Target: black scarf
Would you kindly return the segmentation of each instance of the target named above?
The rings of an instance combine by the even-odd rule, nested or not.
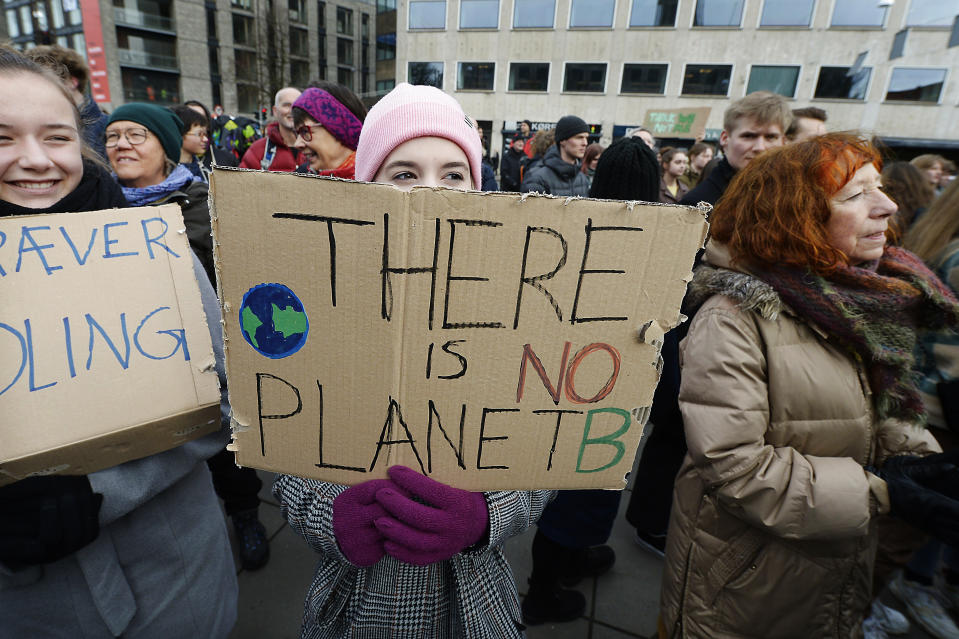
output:
[[[41,209],[23,207],[0,200],[0,217],[49,213],[92,211],[129,206],[119,185],[107,170],[92,162],[84,160],[84,170],[80,184],[70,193],[50,207]]]

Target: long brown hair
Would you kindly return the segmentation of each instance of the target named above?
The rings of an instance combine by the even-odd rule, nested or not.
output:
[[[903,240],[903,246],[917,255],[927,263],[932,263],[941,251],[953,240],[959,236],[959,179],[955,179],[936,199],[929,208],[915,223],[906,234]]]
[[[830,214],[829,201],[864,165],[871,164],[881,171],[881,157],[871,143],[853,133],[833,133],[763,152],[735,176],[712,212],[710,219],[712,237],[728,247],[735,261],[744,261],[762,267],[789,265],[827,274],[848,261],[848,256],[829,243],[826,227]]]

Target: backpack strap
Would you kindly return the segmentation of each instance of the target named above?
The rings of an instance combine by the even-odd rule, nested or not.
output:
[[[276,146],[271,144],[272,141],[267,137],[264,149],[264,154],[261,160],[261,168],[268,171],[276,155]]]

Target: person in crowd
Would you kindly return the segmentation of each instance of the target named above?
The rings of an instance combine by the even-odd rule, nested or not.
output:
[[[591,183],[592,181],[599,158],[605,149],[600,143],[592,143],[587,146],[581,167],[582,172],[588,177]]]
[[[85,475],[37,475],[0,488],[0,636],[12,638],[41,637],[227,638],[236,620],[238,590],[229,540],[204,461],[229,441],[228,405],[223,391],[221,430],[167,451]],[[5,140],[0,146],[0,216],[90,211],[128,206],[122,191],[83,139],[80,115],[73,100],[55,75],[10,49],[0,48],[0,129]],[[197,259],[193,263],[214,348],[218,375],[224,380],[219,305]]]
[[[310,87],[293,103],[293,114],[297,138],[294,146],[301,151],[302,157],[306,160],[308,173],[336,177],[353,180],[355,168],[355,153],[363,123],[353,112],[326,90]]]
[[[688,158],[684,150],[672,147],[665,147],[660,153],[662,172],[660,180],[659,196],[658,201],[663,203],[676,204],[683,198],[689,189],[680,179],[686,172],[688,165]]]
[[[220,116],[211,113],[203,103],[196,100],[188,100],[183,104],[204,117],[207,123],[207,146],[203,153],[197,156],[203,172],[207,175],[212,171],[212,165],[234,167],[238,165],[239,161],[233,153],[221,148],[214,143],[214,120]],[[220,107],[220,115],[222,115],[222,107]]]
[[[661,636],[857,637],[869,602],[879,514],[890,514],[946,541],[959,540],[959,469],[942,456],[932,435],[922,427],[923,409],[913,373],[916,336],[924,330],[959,325],[959,304],[949,290],[913,254],[885,242],[895,204],[880,190],[880,155],[867,141],[853,134],[827,134],[765,153],[737,173],[710,216],[711,236],[703,263],[695,271],[687,296],[697,311],[681,348],[682,375],[680,399],[689,451],[676,480],[661,593]]]
[[[792,110],[793,118],[785,133],[788,142],[799,142],[817,136],[825,134],[826,130],[825,124],[827,120],[827,115],[824,109],[811,106]]]
[[[521,192],[537,192],[559,196],[588,196],[589,180],[580,170],[580,164],[585,153],[588,142],[588,124],[578,116],[566,115],[558,121],[555,131],[555,145],[549,149],[543,157],[542,164],[525,175],[521,187]]]
[[[922,154],[912,159],[910,163],[922,172],[930,186],[934,189],[938,189],[946,160],[941,155],[935,154]]]
[[[520,186],[522,181],[530,172],[541,164],[544,156],[555,143],[555,129],[540,129],[526,144],[526,151],[527,157],[520,160]]]
[[[350,487],[280,474],[272,489],[290,526],[320,554],[320,560],[306,598],[302,634],[305,638],[375,636],[498,639],[523,636],[516,586],[501,548],[507,539],[521,533],[539,517],[553,491],[501,491],[482,493],[465,491],[438,482],[403,466],[389,467],[389,478],[367,481]],[[371,108],[360,137],[356,157],[356,179],[391,184],[403,190],[421,186],[480,189],[481,150],[475,126],[454,99],[435,88],[401,83]]]
[[[524,151],[527,157],[531,159],[533,158],[532,149],[529,143],[533,138],[535,134],[532,130],[532,122],[527,119],[518,123],[519,132],[518,136],[526,142],[525,149]]]
[[[182,145],[182,121],[170,110],[148,103],[128,103],[117,108],[110,117],[105,136],[108,158],[126,197],[132,207],[174,203],[181,207],[190,244],[203,266],[209,283],[215,283],[210,215],[207,202],[208,185],[179,162]],[[259,493],[262,483],[253,469],[236,467],[232,454],[221,447],[220,452],[209,461],[217,494],[223,499],[236,533],[242,565],[249,570],[258,570],[269,561],[269,545],[265,528],[258,518]]]
[[[103,143],[103,134],[108,117],[98,106],[89,92],[90,86],[90,69],[82,55],[74,50],[56,45],[40,45],[27,50],[24,55],[41,65],[52,69],[66,85],[71,96],[80,111],[83,128],[82,134],[89,147],[93,149],[101,159],[106,160],[106,155]]]
[[[242,168],[259,169],[283,172],[294,172],[299,164],[299,150],[293,147],[297,139],[292,112],[293,104],[300,95],[300,90],[292,87],[286,87],[276,92],[272,109],[274,121],[268,124],[265,136],[255,141],[244,154],[239,165]]]
[[[521,137],[517,136],[512,139],[509,148],[504,155],[501,165],[500,174],[501,190],[509,192],[518,192],[521,184],[520,175],[520,164],[522,159],[526,157],[525,152],[526,140]]]
[[[657,151],[658,143],[652,132],[644,127],[638,127],[630,134],[634,137],[637,137],[643,140],[649,147],[655,151]]]
[[[700,141],[694,144],[690,149],[688,153],[688,164],[686,172],[679,179],[682,183],[686,185],[687,189],[691,189],[698,185],[702,178],[704,167],[713,160],[714,150],[711,144]]]
[[[183,131],[179,163],[189,169],[191,173],[208,183],[209,172],[199,158],[207,153],[209,141],[209,123],[201,113],[185,105],[179,105],[171,108],[172,112],[182,121]]]
[[[647,489],[631,493],[626,515],[627,521],[636,527],[636,541],[643,548],[658,556],[663,557],[672,500],[672,485],[686,453],[683,419],[678,402],[681,374],[679,364],[679,343],[686,335],[691,322],[685,322],[666,333],[661,353],[664,363],[660,381],[655,393],[650,420],[653,430],[643,450],[637,470],[637,481]],[[719,200],[736,171],[741,170],[768,148],[783,146],[783,133],[790,124],[792,115],[785,100],[780,96],[765,92],[751,94],[731,105],[724,114],[724,129],[721,135],[721,144],[726,150],[725,156],[717,162],[717,167],[693,189],[680,199],[680,205],[696,205],[701,200],[714,205]],[[693,310],[684,301],[683,314],[693,317]]]
[[[943,172],[940,178],[938,187],[937,188],[937,193],[943,192],[951,183],[955,178],[957,169],[955,163],[951,160],[945,159],[943,163]]]
[[[563,490],[547,507],[538,523],[531,550],[532,564],[528,593],[522,602],[523,620],[530,625],[573,621],[583,614],[587,603],[583,594],[568,587],[584,578],[602,575],[615,564],[615,553],[607,542],[617,514],[622,492],[607,490]],[[655,201],[658,196],[659,182],[659,168],[655,154],[640,138],[617,139],[600,157],[589,194],[593,198],[642,201]]]
[[[495,170],[489,155],[487,145],[487,139],[482,128],[478,126],[477,131],[480,138],[481,146],[483,153],[481,168],[482,175],[481,184],[481,190],[486,191],[498,191],[499,187],[495,178]]]
[[[959,609],[959,547],[932,540],[915,553],[904,570],[889,583],[889,590],[902,602],[912,619],[933,637],[959,637],[959,629],[945,608]],[[945,451],[959,451],[959,332],[947,330],[921,332],[917,367],[920,373],[919,392],[926,410],[930,429]],[[929,206],[928,213],[916,222],[904,236],[903,246],[920,257],[955,294],[959,294],[959,185],[954,183]],[[942,584],[936,584],[934,578],[942,559]]]
[[[715,205],[736,172],[746,167],[750,161],[768,149],[784,145],[784,133],[791,124],[792,114],[785,99],[781,96],[765,91],[752,93],[731,105],[724,113],[724,128],[720,135],[720,145],[724,152],[724,156],[711,173],[681,199],[680,204],[695,205],[701,201]]]
[[[923,214],[932,202],[935,196],[935,192],[919,169],[907,162],[898,161],[890,163],[883,168],[882,177],[883,188],[886,194],[897,204],[898,208],[893,220],[892,224],[900,236]]]

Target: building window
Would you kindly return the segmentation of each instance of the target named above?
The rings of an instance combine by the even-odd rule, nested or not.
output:
[[[732,65],[698,65],[690,64],[686,66],[682,91],[682,95],[716,95],[723,96],[727,95],[732,71]]]
[[[339,34],[352,36],[354,34],[353,21],[353,11],[342,7],[337,7],[337,33]]]
[[[318,29],[321,33],[325,31],[326,25],[326,2],[322,1],[317,1],[317,10],[318,20],[317,25]]]
[[[387,34],[378,34],[376,37],[376,60],[393,60],[396,56],[396,38],[395,33],[389,33]]]
[[[242,84],[237,84],[237,94],[238,108],[239,112],[254,113],[258,112],[259,107],[258,102],[258,89],[256,85]]]
[[[121,73],[121,78],[123,89],[123,97],[126,102],[149,102],[166,105],[180,103],[178,75],[138,69],[122,68]]]
[[[380,80],[376,81],[376,93],[385,93],[391,91],[395,86],[395,79],[388,79],[386,80]]]
[[[553,28],[554,24],[555,0],[514,0],[513,28]]]
[[[675,27],[678,0],[632,0],[629,24],[630,27]]]
[[[288,0],[289,19],[290,21],[304,24],[307,22],[306,5],[305,0]]]
[[[446,4],[445,0],[438,1],[432,0],[412,0],[409,4],[409,29],[446,29]]]
[[[621,93],[664,94],[668,68],[668,64],[625,64],[624,67],[621,88]]]
[[[233,40],[235,45],[255,46],[255,35],[254,18],[236,13],[232,13],[233,29]]]
[[[948,27],[952,25],[956,15],[959,14],[959,0],[912,0],[906,19],[906,26],[937,26]]]
[[[820,71],[814,96],[816,98],[859,100],[865,100],[867,87],[871,73],[871,68],[863,67],[857,73],[851,74],[851,67],[829,67],[823,66]]]
[[[255,52],[236,49],[235,52],[235,74],[237,80],[254,82],[257,80],[256,65],[256,56]]]
[[[459,29],[495,29],[498,27],[499,9],[499,0],[463,0],[460,2],[459,25]]]
[[[880,5],[876,0],[836,0],[831,22],[831,26],[880,27],[884,25],[888,7]]]
[[[746,92],[748,94],[757,91],[769,91],[789,98],[794,97],[799,75],[800,66],[793,66],[753,65],[751,69]]]
[[[458,62],[457,85],[457,90],[493,91],[494,87],[495,63],[491,62]]]
[[[321,34],[318,36],[319,42],[319,57],[318,61],[319,71],[319,80],[327,80],[327,67],[328,63],[327,52],[327,39],[325,35]]]
[[[354,89],[354,73],[352,69],[346,68],[338,67],[337,72],[337,82],[342,85],[353,91]]]
[[[544,63],[510,63],[508,91],[516,91],[546,92],[548,89],[549,71],[550,63],[542,62]]]
[[[814,5],[814,0],[765,0],[759,26],[770,27],[779,27],[783,26],[798,27],[808,27],[811,22]]]
[[[307,58],[309,57],[308,30],[295,27],[290,27],[289,31],[290,47],[290,54],[294,56]]]
[[[304,60],[291,60],[290,65],[291,83],[296,86],[306,86],[310,81],[310,66],[308,61]]]
[[[415,85],[428,85],[443,89],[443,82],[444,62],[408,62],[408,83]]]
[[[570,28],[597,27],[613,27],[615,0],[572,0],[570,15]]]
[[[354,62],[353,47],[353,40],[342,38],[337,38],[337,64],[342,65],[353,66]]]
[[[361,38],[366,41],[368,41],[370,36],[370,22],[369,20],[370,16],[365,13],[361,13]]]
[[[566,63],[563,92],[596,92],[601,93],[605,92],[606,63]]]
[[[378,13],[382,13],[396,10],[396,0],[376,0],[376,8]]]
[[[242,9],[248,11],[252,11],[252,4],[253,0],[230,0],[231,7],[236,8]]]
[[[893,68],[892,75],[888,91],[885,98],[888,101],[904,101],[938,103],[940,98],[946,74],[946,69],[902,68]]]
[[[174,40],[163,36],[135,35],[119,28],[117,34],[117,57],[120,64],[172,70],[178,70],[178,64],[176,56],[176,45]]]
[[[693,26],[700,27],[739,27],[741,22],[744,0],[697,0]]]

